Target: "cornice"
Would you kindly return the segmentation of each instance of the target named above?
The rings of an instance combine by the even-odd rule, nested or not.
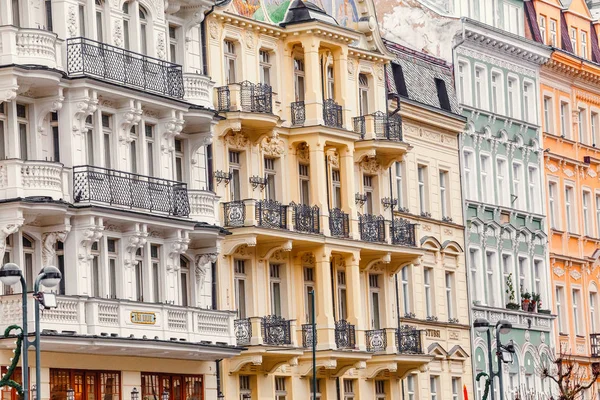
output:
[[[596,84],[600,82],[600,66],[588,60],[581,59],[571,55],[561,50],[556,50],[546,64],[547,68],[554,72],[574,78],[578,78],[588,82]]]

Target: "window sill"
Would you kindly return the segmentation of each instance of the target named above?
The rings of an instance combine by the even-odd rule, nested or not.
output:
[[[559,332],[559,336],[564,337],[569,337],[569,335],[570,334],[566,333]]]

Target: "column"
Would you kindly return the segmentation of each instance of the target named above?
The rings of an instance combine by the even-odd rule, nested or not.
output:
[[[340,169],[342,184],[342,207],[343,211],[349,214],[350,232],[350,237],[354,239],[359,239],[360,235],[358,227],[358,221],[356,212],[355,195],[355,168],[353,148],[347,148],[339,150],[340,160]]]
[[[311,205],[317,205],[320,210],[320,223],[322,232],[326,235],[329,235],[329,227],[328,218],[329,212],[327,179],[325,177],[328,173],[328,169],[326,164],[324,147],[325,143],[319,137],[308,141],[310,156],[309,172],[310,176],[310,189]]]
[[[347,302],[348,312],[348,322],[355,326],[356,338],[356,342],[360,350],[366,350],[364,331],[366,326],[364,322],[363,309],[366,305],[362,302],[360,276],[360,269],[359,265],[360,259],[360,252],[357,252],[345,257],[346,269]]]
[[[305,77],[305,100],[306,118],[305,125],[319,125],[323,123],[322,106],[322,93],[321,70],[319,56],[319,50],[320,40],[312,36],[308,36],[301,42],[304,49]]]
[[[352,116],[358,115],[358,112],[352,112],[356,107],[355,105],[356,97],[351,94],[348,87],[354,87],[344,83],[349,82],[348,71],[348,67],[347,48],[342,48],[334,52],[333,56],[334,60],[334,71],[336,98],[335,98],[338,103],[342,105],[343,111],[343,126],[347,127],[351,127]]]
[[[330,264],[331,256],[331,251],[327,248],[323,247],[315,252],[315,277],[316,283],[315,287],[316,303],[317,346],[318,350],[335,348],[334,321],[333,308],[331,268]]]

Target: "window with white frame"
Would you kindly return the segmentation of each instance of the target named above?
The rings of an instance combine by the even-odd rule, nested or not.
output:
[[[439,378],[438,376],[430,375],[430,390],[431,400],[437,400],[439,399],[438,394],[442,394],[439,391]]]
[[[229,40],[224,40],[224,49],[225,79],[227,84],[237,83],[237,59],[236,46],[234,42]]]
[[[548,203],[549,207],[550,227],[554,229],[558,229],[558,211],[557,209],[559,200],[557,199],[558,191],[557,184],[554,182],[548,182]]]
[[[180,139],[174,139],[174,149],[175,171],[175,180],[180,182],[184,180],[184,141]]]
[[[287,397],[286,382],[286,377],[276,376],[275,379],[275,400],[285,400],[289,397]]]
[[[587,136],[587,113],[585,108],[579,108],[578,113],[578,139],[581,143],[585,144],[589,144]]]
[[[591,209],[592,206],[591,201],[591,192],[587,191],[588,190],[583,190],[582,195],[582,203],[583,225],[583,232],[585,236],[591,236],[593,227],[591,217],[592,212]]]
[[[433,316],[432,292],[433,291],[432,284],[432,278],[433,272],[431,268],[425,267],[423,271],[424,273],[424,284],[425,306],[426,316],[429,317]]]
[[[240,375],[239,378],[240,399],[250,399],[252,394],[250,380],[250,376],[246,375]]]
[[[410,275],[409,266],[404,266],[401,271],[401,283],[403,307],[404,315],[409,315],[411,312],[410,287],[410,281],[409,283]]]
[[[111,299],[117,299],[117,282],[118,244],[118,239],[107,238],[108,269],[108,297]]]
[[[160,292],[161,294],[160,281],[161,273],[160,268],[159,249],[158,245],[153,244],[150,246],[151,254],[151,261],[152,283],[153,300],[156,304],[161,302]]]
[[[447,313],[448,319],[454,318],[454,284],[453,286],[454,278],[454,274],[451,272],[445,272],[445,287],[446,297]]]
[[[181,289],[180,300],[180,305],[185,307],[189,306],[191,301],[189,279],[190,275],[190,271],[188,259],[181,255],[180,260],[180,285]]]
[[[321,380],[319,379],[316,380],[316,393],[314,393],[313,384],[313,380],[311,379],[309,379],[310,395],[310,399],[315,398],[320,400],[322,398],[321,393]]]
[[[123,45],[126,50],[130,50],[130,44],[131,46],[130,39],[131,38],[130,27],[129,2],[124,2],[122,7],[123,17],[123,34],[124,36]]]
[[[20,157],[23,160],[29,160],[29,155],[28,146],[29,142],[28,138],[29,134],[29,124],[28,120],[29,116],[29,106],[24,104],[17,103],[16,105],[17,123],[19,139],[19,143]]]
[[[247,286],[247,279],[246,262],[245,260],[235,259],[234,262],[234,280],[235,300],[235,304],[237,315],[239,319],[243,319],[247,318],[248,314],[247,303],[247,293],[249,289]]]
[[[367,74],[359,74],[359,105],[360,109],[359,111],[359,115],[367,115],[369,112],[369,82]]]
[[[587,50],[588,48],[587,41],[588,43],[587,36],[587,32],[583,31],[581,31],[580,36],[580,56],[584,58],[588,58],[588,54]]]
[[[561,101],[560,106],[560,116],[561,132],[561,136],[563,137],[570,138],[570,130],[568,129],[568,125],[569,105],[567,102]]]
[[[509,77],[507,85],[508,85],[508,94],[507,98],[508,102],[508,116],[512,118],[519,118],[518,111],[519,109],[517,93],[518,89],[518,83],[517,79],[513,77]]]
[[[142,54],[148,54],[148,29],[149,31],[148,24],[148,11],[142,6],[138,4],[138,9],[140,33],[140,50]]]
[[[270,286],[271,308],[271,314],[282,317],[282,290],[283,286],[282,279],[283,269],[283,265],[279,264],[270,264]]]
[[[304,101],[305,91],[305,73],[304,60],[302,59],[294,58],[294,78],[295,100],[298,101]]]
[[[271,70],[272,66],[271,61],[271,54],[266,50],[260,50],[259,53],[260,80],[261,84],[271,85]]]
[[[485,102],[485,85],[487,84],[487,80],[485,76],[485,68],[477,66],[475,68],[475,75],[474,98],[474,106],[477,108],[484,108]]]
[[[591,126],[591,142],[592,146],[596,147],[600,142],[600,138],[598,135],[599,120],[599,116],[598,113],[592,111],[591,114],[590,118]]]
[[[414,375],[411,374],[406,377],[406,392],[407,396],[406,400],[415,400],[416,398],[416,394],[415,383],[416,379],[415,379]]]
[[[448,179],[449,173],[446,171],[439,171],[440,198],[440,202],[441,212],[442,218],[445,218],[449,216],[449,209],[448,211],[449,200]]]
[[[311,309],[312,311],[311,300],[311,293],[314,293],[315,288],[315,284],[314,277],[315,271],[313,267],[304,267],[303,269],[305,293],[304,298],[305,296],[305,321],[308,323],[312,323],[312,315]]]
[[[457,377],[452,377],[451,379],[452,393],[452,400],[462,400],[461,386],[461,378]]]
[[[91,271],[90,275],[91,279],[90,289],[90,297],[95,297],[97,298],[102,297],[101,288],[100,256],[99,242],[94,242],[91,247],[91,251],[90,254],[92,258],[90,263]],[[27,252],[29,246],[25,246],[30,241],[23,235],[23,240],[24,254],[27,256]],[[30,269],[27,257],[26,257],[26,272],[29,272],[29,268]]]
[[[494,202],[493,186],[493,182],[492,178],[493,174],[491,167],[490,156],[481,153],[480,158],[481,191],[482,197],[482,201],[489,203]]]
[[[570,39],[573,51],[573,53],[577,55],[578,54],[577,43],[577,29],[572,27],[570,29]]]
[[[381,329],[380,307],[381,309],[380,298],[381,297],[380,290],[380,274],[369,274],[368,278],[369,280],[369,291],[371,307],[371,329]]]
[[[143,252],[145,248],[138,248],[135,257],[134,271],[135,281],[135,294],[134,299],[138,301],[144,301],[144,284],[143,286],[144,278],[144,271],[145,269]]]
[[[532,83],[524,80],[523,85],[523,120],[530,122],[534,122],[535,108],[534,97],[535,99],[535,91],[534,87]]]
[[[335,77],[334,70],[333,66],[329,65],[326,70],[327,76],[327,83],[328,99],[335,99]]]
[[[332,205],[336,208],[341,209],[342,206],[341,201],[341,182],[340,171],[336,169],[332,169],[331,173],[332,177]]]
[[[103,136],[104,156],[104,167],[110,169],[112,164],[111,160],[112,148],[113,124],[113,116],[103,113],[101,115],[101,120]]]
[[[555,291],[555,299],[557,319],[558,328],[560,333],[568,333],[566,323],[564,312],[564,288],[561,286],[556,286]]]
[[[469,104],[469,99],[467,95],[467,91],[466,87],[468,80],[467,81],[468,66],[465,62],[459,61],[458,66],[458,89],[459,101],[465,104]]]
[[[104,19],[104,15],[103,11],[104,1],[100,0],[95,0],[95,12],[96,34],[96,40],[100,42],[104,42],[103,31]]]
[[[573,206],[574,208],[574,202],[573,204],[574,199],[573,195],[574,191],[573,187],[569,186],[565,186],[565,201],[564,199],[565,207],[565,212],[566,226],[567,232],[574,232],[575,230],[574,211]]]
[[[85,3],[79,3],[78,6],[79,31],[79,36],[83,37],[87,37],[86,20],[86,7]],[[17,13],[18,16],[18,7],[16,7]],[[13,8],[13,13],[15,12],[15,8]],[[18,18],[12,18],[16,20],[18,21]],[[18,0],[17,0],[17,4],[18,4]]]
[[[512,255],[505,253],[502,256],[502,264],[503,280],[502,284],[504,296],[504,304],[508,304],[511,300],[510,299],[511,293],[508,289],[507,281],[509,277],[513,272]],[[512,285],[516,284],[515,283],[513,278]]]
[[[421,214],[428,212],[427,201],[427,167],[423,165],[418,165],[417,169],[418,175],[418,185],[419,205]]]
[[[354,393],[355,385],[355,380],[351,379],[343,379],[343,385],[344,395],[343,399],[346,400],[354,400],[355,398],[355,391]]]
[[[580,290],[573,288],[572,291],[572,297],[573,319],[573,323],[575,330],[575,335],[582,335],[583,333],[581,311],[582,313],[581,295]]]
[[[386,381],[384,380],[376,380],[375,383],[375,399],[378,400],[385,400],[386,398]]]
[[[138,173],[137,152],[138,130],[138,125],[131,127],[130,131],[129,156],[129,162],[130,172],[136,174]]]
[[[338,314],[340,320],[346,320],[347,316],[347,294],[346,279],[346,275],[344,271],[337,271],[337,283],[338,305],[339,312]]]
[[[241,201],[241,164],[240,162],[241,156],[240,152],[236,151],[229,151],[229,167],[231,175],[230,184],[230,201]]]
[[[366,197],[366,200],[364,205],[364,209],[366,214],[373,214],[374,208],[374,192],[373,181],[374,177],[370,175],[363,175],[363,185],[364,193]]]
[[[169,45],[170,61],[174,63],[179,63],[178,50],[178,46],[179,28],[173,25],[169,25],[168,31],[169,33]]]
[[[558,46],[557,45],[557,20],[553,19],[550,19],[550,45],[554,47]]]
[[[495,307],[499,306],[499,302],[496,294],[497,282],[496,271],[497,267],[496,262],[496,253],[491,251],[486,251],[486,304],[489,306]]]
[[[554,133],[553,122],[553,99],[548,96],[544,96],[543,100],[544,116],[544,132]]]
[[[547,301],[549,299],[545,299],[544,270],[544,264],[543,260],[538,259],[534,259],[534,263],[533,268],[534,268],[533,285],[533,292],[539,294],[543,301]]]
[[[7,158],[6,145],[7,120],[6,105],[7,103],[0,102],[0,160],[3,160]]]
[[[518,259],[518,272],[517,270],[518,276],[519,288],[523,288],[525,292],[531,291],[531,287],[527,279],[528,266],[528,262],[526,257],[519,256]]]
[[[403,179],[404,173],[404,164],[401,162],[395,162],[395,182],[396,196],[398,203],[398,209],[402,209],[405,205],[404,196],[404,183]]]
[[[512,206],[519,209],[523,208],[525,201],[524,196],[522,192],[523,188],[523,171],[522,164],[513,161],[513,193],[515,201],[512,202]]]
[[[480,302],[484,300],[483,298],[484,290],[481,284],[482,282],[480,278],[479,267],[480,269],[480,258],[478,249],[470,249],[469,254],[469,268],[470,272],[471,286],[473,289],[473,300]]]
[[[502,98],[501,93],[502,81],[501,74],[492,70],[491,79],[491,108],[492,112],[496,113],[500,113],[502,109],[501,106]]]
[[[155,150],[154,139],[155,141],[154,134],[155,126],[147,123],[144,126],[145,132],[145,136],[147,152],[146,156],[147,164],[147,169],[146,173],[150,176],[154,176],[155,170]]]
[[[94,154],[95,156],[94,139],[94,114],[86,116],[85,123],[85,129],[86,129],[85,133],[84,138],[86,153],[86,161],[88,165],[94,165],[95,159]],[[20,152],[23,153],[23,148]]]
[[[544,44],[547,43],[546,32],[546,17],[542,15],[540,15],[539,18],[539,28],[541,37]]]
[[[539,179],[538,168],[534,166],[529,166],[528,169],[529,200],[531,211],[535,213],[539,213],[541,208],[540,203],[541,199],[540,190]]]
[[[299,164],[299,177],[300,203],[306,205],[310,205],[310,186],[309,169],[309,165],[303,164]]]
[[[597,333],[597,313],[596,315],[598,296],[595,287],[591,287],[589,294],[589,303],[590,325],[590,333]]]
[[[496,178],[498,190],[498,198],[500,205],[507,207],[510,206],[510,193],[508,172],[508,168],[507,161],[502,158],[496,158]]]
[[[463,158],[464,162],[463,165],[463,169],[465,180],[465,185],[464,187],[466,200],[467,199],[477,200],[477,190],[476,186],[474,182],[475,177],[474,166],[474,154],[470,151],[463,151]]]
[[[265,196],[265,200],[276,200],[277,195],[276,190],[276,178],[275,159],[271,158],[264,158],[264,169],[266,181]]]

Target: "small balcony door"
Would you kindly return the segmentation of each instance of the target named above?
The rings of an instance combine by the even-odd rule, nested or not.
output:
[[[371,329],[381,329],[380,302],[380,275],[370,274],[369,277],[369,289],[370,299],[371,325]]]

